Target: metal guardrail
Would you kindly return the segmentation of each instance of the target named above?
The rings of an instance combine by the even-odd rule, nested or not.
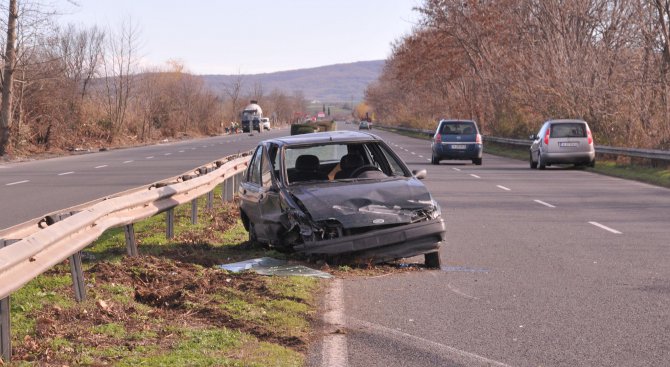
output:
[[[624,148],[596,145],[595,148],[597,154],[606,154],[637,158],[645,158],[655,160],[659,160],[670,161],[670,151],[662,150],[641,149],[633,148]],[[483,136],[483,140],[492,142],[512,145],[529,147],[531,145],[531,141],[527,139],[514,139],[489,136]],[[376,124],[376,125],[385,129],[412,132],[432,136],[435,132],[434,130],[430,130],[410,128],[394,126],[388,126]]]
[[[229,156],[188,173],[172,178],[166,183],[156,183],[143,188],[134,189],[115,197],[101,199],[45,216],[43,220],[27,222],[0,232],[0,278],[0,361],[8,362],[11,358],[9,300],[11,294],[33,279],[66,259],[70,259],[75,297],[78,301],[85,299],[85,289],[81,263],[81,251],[110,228],[125,227],[127,249],[130,256],[137,256],[133,224],[139,221],[163,212],[167,213],[167,224],[166,237],[171,238],[173,234],[174,207],[191,200],[192,206],[191,222],[197,222],[197,198],[207,194],[209,208],[213,199],[213,191],[218,184],[223,184],[223,201],[231,201],[234,197],[234,192],[239,184],[241,174],[246,170],[250,157],[249,152],[242,155]],[[44,222],[49,225],[41,229],[39,224]]]

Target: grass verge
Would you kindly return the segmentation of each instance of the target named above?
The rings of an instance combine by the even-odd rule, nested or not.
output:
[[[165,240],[164,216],[160,215],[135,225],[140,256],[132,258],[125,256],[125,238],[122,230],[110,230],[83,252],[87,299],[80,303],[74,302],[69,266],[64,263],[40,276],[11,296],[13,361],[10,365],[76,365],[162,366],[169,365],[210,366],[300,366],[304,364],[310,332],[310,325],[316,311],[316,295],[320,285],[317,279],[301,277],[267,277],[249,273],[229,273],[215,265],[263,256],[284,257],[277,253],[249,246],[246,241],[247,235],[238,219],[237,205],[217,203],[214,209],[205,209],[205,202],[201,199],[199,222],[196,226],[190,224],[190,205],[176,208],[175,240]]]

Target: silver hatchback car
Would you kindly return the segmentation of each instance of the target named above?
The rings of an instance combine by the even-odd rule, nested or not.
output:
[[[533,169],[537,168],[542,169],[553,164],[573,164],[577,166],[583,166],[587,165],[591,167],[595,166],[595,152],[593,138],[588,125],[584,120],[576,120],[562,119],[560,120],[550,120],[545,122],[537,135],[531,135],[529,139],[533,140],[531,145],[529,154],[530,168]]]

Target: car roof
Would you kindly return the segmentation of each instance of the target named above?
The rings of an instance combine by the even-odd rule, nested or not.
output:
[[[579,119],[554,119],[550,120],[547,120],[546,123],[586,123],[586,121]]]
[[[281,145],[292,145],[315,144],[345,142],[349,142],[382,141],[375,134],[352,131],[332,131],[330,132],[323,132],[303,134],[281,137],[267,140],[262,143],[268,143],[272,142]]]
[[[443,122],[466,122],[475,123],[475,121],[473,120],[454,119],[453,119],[442,119],[438,122],[442,123]]]

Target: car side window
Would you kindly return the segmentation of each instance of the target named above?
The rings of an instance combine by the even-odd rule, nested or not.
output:
[[[261,183],[261,176],[260,178],[261,170],[262,153],[263,149],[262,146],[259,146],[256,151],[250,163],[248,175],[247,177],[247,181],[260,185]]]
[[[272,184],[272,167],[267,156],[263,155],[262,154],[261,167],[261,185],[264,187],[270,187]]]

